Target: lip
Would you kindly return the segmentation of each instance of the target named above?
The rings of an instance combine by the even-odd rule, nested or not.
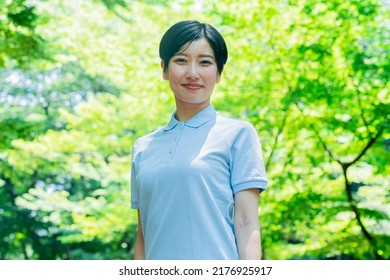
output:
[[[203,86],[199,84],[189,83],[181,85],[190,90],[197,90],[202,88]]]

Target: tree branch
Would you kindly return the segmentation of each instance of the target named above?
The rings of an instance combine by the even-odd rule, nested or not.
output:
[[[265,166],[266,170],[268,170],[271,162],[271,160],[276,149],[280,136],[282,133],[284,129],[286,123],[287,117],[287,112],[286,110],[282,121],[282,122],[281,126],[278,129],[278,131],[275,137],[274,142],[272,146],[271,151],[269,155]]]
[[[346,167],[347,168],[355,163],[360,160],[360,158],[364,156],[364,155],[367,151],[375,142],[381,135],[384,131],[385,127],[384,124],[379,130],[377,134],[373,137],[372,136],[370,140],[360,153],[355,159],[348,163],[344,163],[344,164]]]
[[[274,142],[272,146],[271,151],[269,155],[265,166],[266,170],[268,170],[270,166],[272,157],[275,151],[278,144],[279,139],[285,127],[287,121],[288,113],[292,98],[292,94],[290,94],[290,98],[286,98],[283,109],[284,115],[282,121],[282,122],[275,137]],[[288,91],[288,93],[292,93],[292,87],[285,70],[282,64],[280,57],[278,57],[277,61],[281,71],[283,75],[283,78],[286,84]]]
[[[349,162],[342,162],[331,150],[325,142],[320,135],[318,131],[313,124],[310,124],[311,129],[312,129],[319,140],[324,149],[329,155],[332,159],[338,162],[342,167],[345,184],[345,189],[350,207],[355,216],[357,222],[364,236],[370,245],[372,249],[375,259],[380,259],[377,248],[377,243],[373,236],[369,233],[365,226],[363,222],[358,208],[352,194],[351,183],[349,182],[347,174],[348,168],[354,164],[361,159],[368,150],[371,147],[384,131],[385,127],[384,125],[381,127],[375,137],[371,137],[366,146],[362,150],[356,157],[355,159]],[[302,109],[296,103],[296,105],[303,115]]]
[[[378,253],[376,240],[373,237],[368,231],[365,226],[363,222],[358,208],[352,194],[351,184],[348,179],[347,174],[347,169],[349,168],[344,165],[342,168],[343,168],[343,173],[345,184],[345,188],[347,196],[351,210],[355,215],[356,220],[364,236],[370,245],[372,249],[375,259],[381,259],[380,255]]]

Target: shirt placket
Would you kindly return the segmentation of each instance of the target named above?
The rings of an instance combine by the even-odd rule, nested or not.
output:
[[[168,152],[169,152],[169,161],[172,161],[174,155],[176,151],[185,126],[184,127],[184,123],[179,123],[176,128],[175,130],[176,130],[174,134],[172,144]]]

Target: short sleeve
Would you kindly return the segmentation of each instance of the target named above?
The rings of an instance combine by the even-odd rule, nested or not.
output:
[[[266,189],[267,181],[266,173],[262,153],[261,145],[255,128],[250,124],[243,121],[243,125],[236,136],[231,149],[230,161],[231,185],[234,193],[247,189],[254,188],[260,189],[260,192]]]
[[[136,165],[137,160],[136,149],[136,144],[134,144],[132,151],[131,171],[131,179],[130,183],[131,193],[131,208],[136,209],[138,209],[138,205],[139,189],[136,181],[137,169]]]

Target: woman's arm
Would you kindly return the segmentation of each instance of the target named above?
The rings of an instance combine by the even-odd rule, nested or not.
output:
[[[145,259],[144,246],[144,240],[142,228],[142,224],[141,222],[139,210],[138,211],[138,228],[135,245],[134,254],[134,260],[143,260]]]
[[[246,189],[235,194],[235,203],[234,226],[239,257],[242,260],[257,260],[261,259],[260,229],[258,219],[258,207],[259,189]]]

